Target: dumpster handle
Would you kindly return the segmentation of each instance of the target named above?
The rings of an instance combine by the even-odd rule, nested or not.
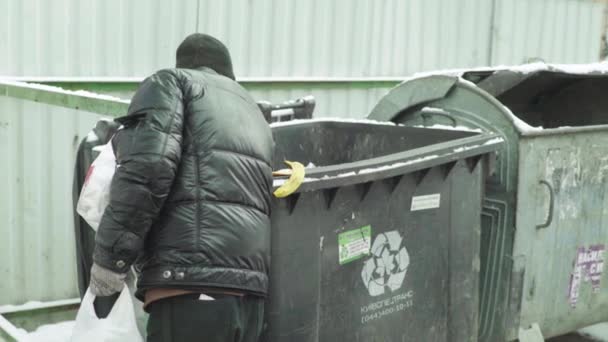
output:
[[[450,115],[445,113],[433,112],[427,112],[423,110],[421,113],[421,117],[422,116],[424,121],[426,122],[432,115],[440,116],[444,117],[448,119],[452,122],[452,127],[457,127],[457,122],[455,118]]]
[[[537,225],[536,227],[537,229],[541,229],[549,227],[551,224],[553,219],[554,209],[554,191],[551,185],[548,181],[544,180],[539,180],[539,184],[545,185],[549,190],[550,198],[549,208],[549,212],[547,217],[547,221],[543,224]]]

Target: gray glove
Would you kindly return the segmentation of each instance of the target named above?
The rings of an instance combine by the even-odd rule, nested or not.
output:
[[[93,295],[98,296],[108,296],[121,291],[125,285],[125,279],[127,274],[116,273],[100,266],[94,263],[91,270],[91,278],[89,287]]]

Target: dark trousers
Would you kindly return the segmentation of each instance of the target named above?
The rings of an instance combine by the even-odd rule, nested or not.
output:
[[[263,328],[264,308],[264,298],[249,296],[240,297],[236,296],[210,294],[216,300],[199,300],[199,294],[178,296],[164,299],[151,303],[147,309],[150,314],[147,329],[147,342],[258,342]]]

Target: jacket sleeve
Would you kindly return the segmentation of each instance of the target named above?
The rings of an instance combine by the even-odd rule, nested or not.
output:
[[[117,168],[111,184],[109,204],[104,213],[97,232],[94,260],[98,265],[119,273],[127,272],[129,268],[143,251],[144,242],[152,225],[158,218],[164,203],[170,192],[178,167],[181,156],[182,134],[184,117],[182,88],[176,71],[168,69],[160,71],[145,80],[140,86],[131,102],[127,116],[116,120],[123,124],[124,128],[118,131],[113,140],[113,144],[117,162]]]

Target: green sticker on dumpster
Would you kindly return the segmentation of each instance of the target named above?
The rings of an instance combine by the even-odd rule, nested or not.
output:
[[[358,259],[362,257],[370,254],[371,240],[371,226],[366,226],[364,227],[344,232],[338,235],[339,253],[339,264],[342,265]]]

